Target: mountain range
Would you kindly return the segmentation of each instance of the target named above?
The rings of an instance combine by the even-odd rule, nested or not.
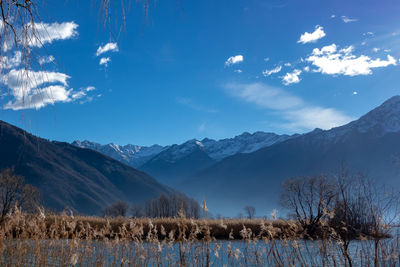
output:
[[[361,172],[380,182],[395,186],[400,186],[400,96],[395,96],[360,118],[345,125],[327,130],[316,129],[308,133],[290,136],[259,132],[252,134],[245,133],[234,138],[216,141],[211,139],[191,140],[179,145],[160,147],[158,151],[144,160],[138,168],[152,175],[157,179],[176,188],[198,199],[206,198],[210,210],[224,214],[233,216],[246,205],[252,205],[256,207],[259,215],[265,215],[275,208],[279,209],[278,199],[282,182],[291,177],[306,175],[316,175],[322,173],[334,173],[343,165],[347,166],[351,172]]]
[[[90,214],[99,214],[101,209],[115,201],[122,200],[132,203],[142,203],[162,193],[168,194],[175,191],[170,188],[159,183],[152,177],[112,158],[90,149],[80,148],[64,142],[49,141],[30,134],[21,129],[0,120],[0,170],[6,168],[13,168],[16,174],[24,176],[27,183],[34,185],[40,190],[45,206],[58,211],[68,207],[79,213]]]
[[[297,136],[298,135],[278,135],[273,133],[257,132],[251,134],[246,132],[236,137],[219,140],[215,140],[206,138],[202,140],[193,139],[183,143],[166,146],[154,145],[149,147],[129,144],[124,146],[114,144],[114,143],[103,145],[85,140],[86,141],[74,141],[72,144],[78,147],[92,149],[139,169],[155,177],[164,183],[173,186],[178,182],[186,179],[195,172],[210,166],[230,156],[240,153],[250,153],[267,146],[284,141]]]

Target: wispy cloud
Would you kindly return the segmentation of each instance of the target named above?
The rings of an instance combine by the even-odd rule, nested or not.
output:
[[[386,59],[372,59],[368,56],[364,55],[356,56],[353,54],[354,48],[353,46],[349,46],[343,49],[338,50],[336,45],[332,44],[321,48],[322,49],[315,48],[310,56],[306,60],[318,68],[315,72],[320,72],[324,74],[335,75],[339,74],[348,76],[367,75],[372,74],[372,69],[386,67],[392,65],[397,65],[396,59],[389,55],[388,55]]]
[[[267,69],[261,73],[265,76],[269,76],[273,74],[278,73],[282,70],[282,66],[278,66],[270,70]]]
[[[358,19],[352,18],[350,18],[346,16],[343,16],[341,17],[343,22],[345,23],[349,23],[358,21]]]
[[[240,84],[238,83],[228,83],[225,87],[230,94],[243,100],[250,103],[253,103],[263,108],[275,110],[285,110],[302,107],[304,103],[302,99],[298,97],[294,96],[279,88],[266,85],[267,84],[259,83]]]
[[[119,50],[117,43],[109,42],[111,43],[108,43],[103,46],[99,46],[96,52],[96,56],[99,56],[105,53],[110,52],[118,52]]]
[[[181,97],[176,98],[176,100],[178,103],[190,108],[197,111],[208,113],[214,113],[218,112],[218,110],[199,104],[195,103],[191,98]]]
[[[314,32],[311,33],[307,32],[306,32],[300,36],[300,39],[296,42],[299,43],[305,44],[308,43],[314,43],[318,40],[326,36],[325,31],[324,33],[323,27],[322,27],[318,25],[315,28]]]
[[[44,65],[45,64],[54,62],[55,58],[51,55],[49,56],[47,56],[39,57],[38,61],[40,65]]]
[[[232,56],[227,59],[225,63],[226,66],[229,66],[243,62],[244,58],[243,55],[235,55],[237,56]]]
[[[240,99],[248,103],[254,104],[262,108],[273,111],[279,116],[286,121],[286,122],[279,126],[296,131],[310,130],[316,128],[328,129],[342,125],[349,122],[353,119],[342,112],[332,108],[327,108],[310,104],[305,101],[301,98],[293,95],[282,89],[277,87],[273,87],[263,83],[250,83],[246,84],[230,83],[225,86],[226,91],[231,95]]]
[[[198,131],[200,132],[204,132],[206,129],[206,122],[202,122],[198,127]]]
[[[282,77],[282,80],[284,85],[288,85],[298,83],[302,80],[299,77],[299,76],[302,72],[301,70],[297,69],[294,70],[294,71],[290,73],[286,73],[285,76]]]

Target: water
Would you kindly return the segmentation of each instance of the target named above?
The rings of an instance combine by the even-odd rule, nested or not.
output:
[[[137,243],[125,241],[94,241],[96,242],[65,240],[17,240],[7,245],[2,254],[2,266],[7,265],[12,266],[16,265],[35,266],[39,265],[52,266],[106,266],[178,266],[182,265],[197,266],[302,266],[344,266],[346,259],[343,252],[343,246],[340,242],[332,241],[327,242],[306,240],[290,241],[266,241],[262,240],[246,241],[237,241],[191,242],[180,243],[174,242],[147,242]],[[374,241],[351,241],[349,249],[349,254],[354,266],[373,266],[374,256]],[[397,238],[380,240],[379,258],[382,265],[393,266],[399,266],[399,259],[392,255],[399,255],[400,251]]]

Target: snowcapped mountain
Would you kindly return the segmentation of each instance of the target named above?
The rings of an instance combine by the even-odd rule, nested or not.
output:
[[[400,132],[400,96],[394,96],[386,101],[378,107],[365,114],[357,120],[355,120],[345,125],[333,128],[329,130],[323,130],[318,128],[301,136],[311,137],[315,140],[320,140],[322,139],[326,141],[340,142],[345,140],[354,134],[358,133],[360,134],[367,133],[371,137],[381,137],[387,134],[392,133]]]
[[[240,153],[251,153],[261,148],[269,146],[275,143],[282,142],[297,135],[278,135],[273,133],[257,132],[251,134],[246,132],[233,138],[228,138],[219,140],[215,140],[206,138],[200,141],[195,139],[190,140],[180,145],[176,144],[168,146],[153,145],[149,147],[130,144],[123,146],[112,143],[106,145],[102,145],[94,142],[86,141],[74,141],[72,144],[78,147],[92,149],[137,168],[142,166],[152,159],[162,159],[170,163],[173,163],[190,155],[197,150],[203,151],[212,161],[219,161],[227,157]]]
[[[201,142],[207,154],[212,158],[218,161],[230,156],[234,155],[238,153],[250,153],[267,146],[284,141],[298,135],[278,135],[274,133],[267,133],[258,131],[252,134],[246,132],[240,135],[233,138],[229,138],[216,141],[211,139],[203,139]]]
[[[113,158],[129,165],[136,168],[142,165],[149,160],[149,159],[163,151],[166,147],[158,145],[153,145],[149,147],[127,144],[129,145],[122,146],[112,143],[105,145],[103,145],[85,140],[86,141],[75,141],[71,144],[78,147],[91,149]]]

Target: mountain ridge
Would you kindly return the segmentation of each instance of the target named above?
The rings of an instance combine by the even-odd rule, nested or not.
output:
[[[101,209],[115,201],[122,200],[132,203],[141,203],[162,193],[168,194],[175,191],[159,183],[152,177],[147,174],[93,150],[80,148],[64,142],[50,141],[34,136],[19,128],[0,120],[0,169],[13,167],[16,173],[25,177],[27,183],[37,186],[44,198],[44,202],[47,207],[60,211],[68,206],[77,212],[87,214],[99,214]]]

